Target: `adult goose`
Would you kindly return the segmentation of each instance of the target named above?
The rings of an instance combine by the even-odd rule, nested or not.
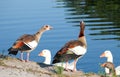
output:
[[[65,67],[67,71],[68,60],[69,61],[70,60],[74,60],[74,67],[73,71],[77,71],[76,66],[76,64],[79,58],[83,56],[86,52],[87,46],[86,39],[84,33],[85,26],[83,21],[81,21],[80,24],[80,30],[79,35],[77,40],[72,40],[68,42],[58,51],[54,57],[53,62],[52,61],[53,65],[55,63],[62,62],[66,62],[66,66]]]
[[[49,65],[51,65],[51,59],[52,59],[51,55],[51,51],[47,49],[45,49],[41,51],[38,55],[39,56],[45,57],[45,59],[43,63]],[[64,68],[65,68],[65,65],[67,65],[63,62],[59,62],[61,63],[56,63],[52,65],[55,66],[60,66]],[[70,62],[72,63],[69,63],[67,69],[71,71],[72,69],[73,71],[74,62]]]
[[[114,71],[116,71],[114,67],[114,64],[111,62],[106,62],[102,64],[101,63],[101,67],[108,68],[110,71],[108,75],[107,73],[107,76],[112,77],[117,77],[116,74],[116,72]]]
[[[112,54],[110,50],[107,50],[103,52],[100,56],[102,59],[102,57],[106,57],[107,58],[107,62],[109,62],[113,63],[113,58]],[[115,68],[116,74],[116,75],[120,75],[120,66],[118,66]],[[106,75],[107,74],[111,73],[109,72],[111,71],[107,68],[105,68]]]
[[[29,56],[30,52],[34,50],[37,46],[41,37],[41,36],[45,31],[50,30],[53,28],[49,25],[45,25],[43,26],[42,26],[40,30],[34,34],[25,34],[23,35],[19,38],[13,43],[12,47],[11,47],[8,49],[9,53],[7,54],[10,54],[17,55],[18,51],[21,51],[21,60],[24,61],[23,58],[23,52],[27,52],[27,57],[26,61],[29,61]]]

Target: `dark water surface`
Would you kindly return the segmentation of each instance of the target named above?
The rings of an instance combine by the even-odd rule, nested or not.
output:
[[[116,66],[120,65],[120,8],[120,1],[118,0],[67,0],[1,0],[0,3],[0,39],[1,43],[0,48],[1,53],[7,54],[7,50],[13,43],[17,38],[23,34],[32,34],[39,30],[40,27],[45,24],[48,24],[54,27],[54,29],[50,31],[45,32],[42,37],[38,46],[32,53],[31,51],[31,55],[30,59],[33,61],[41,62],[45,59],[42,57],[38,57],[37,54],[43,49],[50,49],[53,57],[57,51],[58,50],[68,41],[73,39],[77,39],[79,31],[79,21],[84,20],[86,27],[85,35],[86,35],[88,46],[87,52],[84,57],[79,60],[77,64],[77,68],[78,70],[82,70],[86,72],[96,72],[100,71],[101,68],[99,64],[105,62],[106,60],[105,58],[101,59],[99,58],[100,54],[106,50],[111,50],[112,53],[114,58],[114,62],[115,66]],[[19,57],[20,53],[16,56]]]

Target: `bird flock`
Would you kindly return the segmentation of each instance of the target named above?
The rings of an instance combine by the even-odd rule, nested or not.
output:
[[[85,24],[82,20],[80,23],[80,29],[79,34],[77,39],[73,40],[71,40],[65,43],[57,52],[53,57],[51,55],[51,51],[49,49],[45,49],[41,51],[38,55],[38,56],[42,56],[45,57],[45,61],[42,63],[50,65],[62,66],[66,71],[72,70],[70,71],[77,71],[76,65],[78,60],[79,59],[85,55],[87,51],[87,43],[85,35]],[[30,52],[34,50],[38,45],[41,37],[43,33],[47,31],[52,29],[53,27],[49,25],[45,25],[41,27],[40,30],[39,30],[34,34],[25,34],[18,38],[8,50],[9,51],[8,54],[17,55],[18,51],[22,52],[21,53],[20,57],[21,61],[25,62],[29,62]],[[120,75],[120,66],[119,66],[115,68],[114,69],[113,60],[112,54],[111,52],[107,50],[108,51],[106,51],[99,56],[102,57],[106,57],[107,59],[108,60],[104,63],[100,65],[105,68],[105,70],[106,74],[110,74],[111,72],[110,73],[111,68],[114,70],[116,75]],[[27,52],[27,58],[25,61],[24,58],[23,53],[26,52]],[[51,61],[51,58],[53,58],[53,61]]]

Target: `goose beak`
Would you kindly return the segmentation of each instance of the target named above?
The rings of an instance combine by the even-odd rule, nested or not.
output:
[[[81,21],[81,23],[84,23],[84,21]]]
[[[105,57],[105,53],[102,53],[100,56],[100,58]]]
[[[80,24],[84,24],[84,21],[81,21]]]
[[[41,52],[37,55],[39,56],[43,56],[43,53]]]
[[[101,67],[105,67],[105,66],[104,62],[102,65],[101,63]]]
[[[46,25],[49,30],[53,29],[54,28],[50,25]]]
[[[51,27],[50,25],[50,30],[53,29],[52,25]]]

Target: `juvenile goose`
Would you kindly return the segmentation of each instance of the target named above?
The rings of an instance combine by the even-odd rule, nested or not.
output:
[[[37,46],[42,35],[45,31],[50,30],[53,28],[49,25],[45,25],[43,26],[42,26],[40,30],[34,34],[33,35],[29,34],[25,34],[23,35],[19,38],[13,43],[12,47],[11,47],[8,49],[9,53],[7,54],[11,54],[15,55],[19,52],[17,51],[21,51],[21,60],[24,61],[23,58],[23,52],[27,52],[27,57],[26,61],[29,61],[29,56],[30,52],[34,50]]]
[[[45,59],[43,63],[49,65],[51,65],[51,51],[47,49],[45,49],[41,51],[38,55],[39,56],[45,57]],[[65,66],[66,64],[62,62],[53,64],[55,66],[60,66],[64,68],[65,68]],[[67,69],[69,70],[73,70],[74,62],[70,62],[72,63],[69,63]]]
[[[117,77],[116,74],[114,66],[115,65],[111,62],[106,62],[100,65],[103,66],[101,67],[108,68],[110,70],[108,74],[106,74],[110,77]]]
[[[107,50],[103,52],[100,56],[102,59],[102,57],[106,57],[107,58],[107,62],[109,62],[113,63],[113,57],[111,51]],[[120,66],[118,66],[115,68],[116,74],[116,75],[120,75]],[[108,68],[105,68],[106,75],[107,74],[110,72]]]
[[[76,66],[76,64],[79,58],[80,58],[86,53],[87,47],[86,39],[84,33],[85,26],[83,21],[81,22],[80,23],[80,30],[78,38],[78,40],[72,40],[68,42],[58,51],[54,57],[54,59],[52,63],[54,64],[55,63],[62,62],[66,62],[66,66],[65,67],[67,71],[68,60],[69,61],[70,60],[74,60],[74,67],[73,71],[77,71]]]
[[[109,50],[105,50],[107,51],[103,51],[105,52],[101,54],[100,57],[103,58],[101,57],[106,57],[107,58],[107,62],[112,62],[113,64],[113,58],[112,54]],[[105,68],[106,75],[107,74],[109,73],[109,69],[107,68]]]

